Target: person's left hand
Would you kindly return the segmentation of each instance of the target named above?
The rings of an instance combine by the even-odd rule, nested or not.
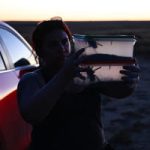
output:
[[[132,65],[129,65],[123,66],[123,70],[122,70],[119,72],[123,75],[121,79],[129,86],[132,88],[134,88],[138,82],[140,78],[139,77],[140,69],[138,65],[136,64]]]

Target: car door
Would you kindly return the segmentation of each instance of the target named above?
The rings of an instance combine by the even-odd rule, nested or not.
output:
[[[27,148],[30,142],[30,138],[31,132],[32,129],[30,125],[25,122],[21,116],[18,107],[17,98],[16,93],[17,85],[20,79],[23,74],[34,69],[37,63],[29,45],[24,40],[18,33],[13,30],[9,28],[4,27],[0,27],[0,149],[3,150],[23,150]]]

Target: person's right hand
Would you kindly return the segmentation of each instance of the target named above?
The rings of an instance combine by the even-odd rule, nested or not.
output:
[[[86,70],[83,70],[83,68],[80,68],[79,65],[83,60],[85,56],[81,56],[81,54],[86,50],[83,48],[81,49],[76,52],[71,54],[66,58],[62,69],[64,72],[67,78],[71,79],[77,75],[77,74],[81,74],[79,73]]]

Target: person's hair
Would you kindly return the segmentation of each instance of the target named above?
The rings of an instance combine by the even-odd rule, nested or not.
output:
[[[43,40],[45,36],[46,35],[51,31],[55,30],[56,29],[61,29],[67,33],[65,34],[67,34],[70,41],[72,41],[72,35],[70,30],[66,23],[61,20],[56,20],[50,19],[52,20],[43,21],[37,25],[37,26],[33,32],[32,37],[32,44],[33,48],[38,56],[41,56],[41,49],[40,49],[43,42]]]

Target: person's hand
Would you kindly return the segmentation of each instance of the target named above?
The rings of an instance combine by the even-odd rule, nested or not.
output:
[[[79,50],[78,51],[69,55],[65,60],[64,65],[62,69],[65,73],[67,78],[72,78],[76,76],[81,76],[79,77],[84,79],[84,77],[79,73],[82,72],[86,71],[85,68],[80,68],[79,65],[83,60],[85,56],[81,56],[81,54],[86,50],[83,48]]]
[[[138,82],[140,78],[139,77],[140,69],[138,65],[136,64],[132,64],[134,65],[129,65],[123,66],[123,70],[122,70],[119,72],[123,75],[121,79],[123,80],[125,84],[126,84],[132,88],[134,88]]]
[[[85,50],[84,48],[81,49],[76,52],[69,55],[66,59],[64,65],[62,69],[65,75],[65,79],[69,80],[70,82],[68,84],[66,89],[64,90],[71,93],[79,93],[84,90],[86,86],[85,85],[84,83],[86,78],[83,74],[85,74],[82,72],[88,72],[89,70],[89,68],[84,66],[84,67],[82,66],[81,68],[80,64],[84,59],[87,56],[82,55]]]

